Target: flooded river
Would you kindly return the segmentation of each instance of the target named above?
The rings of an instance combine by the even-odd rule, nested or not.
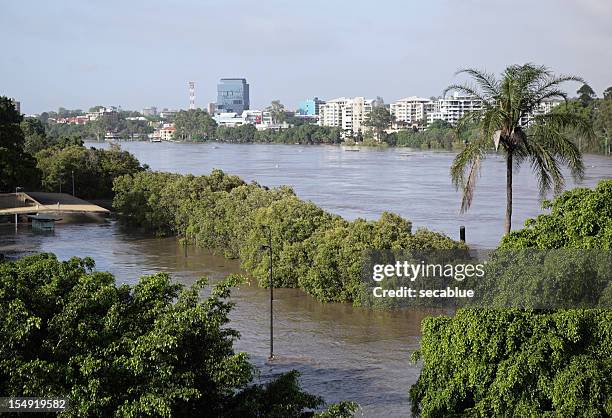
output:
[[[206,143],[202,144],[172,143],[122,142],[121,146],[155,170],[206,175],[215,167],[248,180],[268,186],[290,185],[300,198],[312,201],[324,209],[349,219],[358,218],[377,219],[383,211],[395,212],[412,221],[415,227],[426,227],[458,239],[459,225],[466,225],[468,244],[489,248],[496,247],[503,232],[505,208],[505,161],[499,156],[491,155],[483,164],[472,208],[467,214],[459,215],[460,193],[456,192],[449,179],[449,168],[456,153],[440,151],[415,151],[404,148],[390,148],[382,149],[363,147],[357,152],[349,152],[345,146],[319,146]],[[526,219],[541,213],[537,182],[527,164],[514,177],[514,194],[513,227],[519,229]],[[582,186],[593,187],[599,179],[612,176],[612,158],[587,154],[584,158],[586,173]],[[568,175],[567,188],[576,187]],[[91,143],[90,146],[103,147],[107,143]]]
[[[454,153],[410,151],[403,149],[363,149],[358,152],[348,152],[339,147],[328,146],[141,143],[125,143],[121,145],[153,169],[204,175],[215,167],[267,186],[291,185],[300,197],[347,218],[375,219],[387,209],[412,220],[416,227],[427,227],[456,237],[460,225],[466,225],[469,244],[490,248],[497,244],[503,227],[504,199],[504,166],[501,158],[491,157],[484,166],[473,209],[466,215],[458,215],[459,198],[448,178],[448,169]],[[268,350],[269,302],[267,290],[246,285],[234,291],[232,299],[236,304],[230,325],[243,334],[236,346],[237,350],[248,352],[252,360],[261,369],[261,378],[294,368],[302,373],[301,381],[306,390],[321,395],[330,403],[348,398],[361,404],[365,416],[409,416],[408,389],[418,378],[419,368],[409,363],[410,352],[418,347],[420,321],[429,312],[374,312],[344,304],[320,304],[297,289],[277,289],[275,293],[275,362],[267,363]],[[114,220],[100,223],[76,224],[59,224],[52,234],[38,234],[22,225],[16,233],[12,225],[0,226],[0,252],[16,255],[37,252],[55,252],[62,260],[74,256],[92,256],[96,261],[98,269],[113,272],[120,282],[133,283],[142,275],[163,271],[170,273],[177,281],[187,284],[202,276],[217,280],[230,273],[240,271],[237,262],[212,255],[204,250],[189,247],[187,252],[172,239],[154,239],[136,232],[123,230]],[[514,228],[518,228],[526,218],[540,214],[536,182],[525,168],[516,175]],[[600,178],[612,176],[612,158],[586,156],[587,173],[584,184],[592,187]]]

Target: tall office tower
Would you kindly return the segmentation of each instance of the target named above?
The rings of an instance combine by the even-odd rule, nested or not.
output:
[[[220,112],[234,112],[241,115],[243,111],[249,109],[249,85],[245,78],[222,78],[217,87],[217,110]]]
[[[189,109],[194,111],[195,107],[195,82],[191,81],[189,83],[188,81],[189,93]]]

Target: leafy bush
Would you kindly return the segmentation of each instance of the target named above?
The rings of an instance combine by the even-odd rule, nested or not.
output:
[[[601,180],[594,189],[578,188],[565,192],[555,198],[553,202],[545,202],[544,207],[550,209],[550,213],[541,215],[534,219],[527,220],[524,229],[512,232],[503,239],[500,248],[505,249],[530,248],[546,249],[557,248],[599,249],[606,250],[612,250],[612,180]]]
[[[87,198],[112,198],[112,187],[114,179],[122,175],[135,173],[144,169],[133,155],[114,146],[108,150],[91,148],[89,149],[81,145],[70,145],[65,147],[58,145],[43,149],[36,153],[37,167],[42,174],[42,185],[44,190],[52,192],[72,192],[72,176],[74,175],[75,194],[80,197]]]
[[[249,363],[246,353],[234,353],[233,343],[240,334],[227,326],[232,305],[227,300],[231,286],[238,284],[238,278],[232,277],[214,287],[207,298],[201,299],[199,295],[206,284],[202,279],[190,288],[171,283],[169,275],[163,273],[142,277],[136,286],[116,285],[112,274],[93,271],[94,260],[74,258],[60,263],[52,254],[40,254],[12,262],[0,263],[0,396],[68,396],[69,407],[62,416],[152,416],[299,417],[313,415],[309,411],[324,404],[320,397],[305,393],[300,389],[297,372],[289,372],[264,385],[253,384],[254,367]],[[344,402],[330,407],[351,414],[356,408],[356,404]]]
[[[256,184],[246,184],[237,177],[216,170],[209,176],[184,176],[175,174],[143,172],[117,178],[114,187],[115,195],[114,206],[126,220],[162,235],[178,235],[199,246],[211,249],[228,257],[240,257],[243,268],[264,286],[269,286],[268,269],[268,257],[261,245],[268,245],[268,237],[263,225],[267,225],[272,234],[274,279],[276,287],[300,287],[321,301],[359,302],[365,249],[396,249],[417,247],[456,248],[465,246],[440,234],[424,230],[412,234],[410,222],[387,212],[376,222],[360,219],[350,222],[328,213],[311,203],[299,200],[291,189],[284,187],[269,190]]]
[[[599,417],[612,416],[612,309],[517,310],[459,309],[454,317],[427,318],[423,321],[421,348],[413,358],[423,360],[423,369],[416,384],[410,390],[413,414],[426,417],[439,416],[578,416]],[[579,304],[586,298],[608,308],[612,303],[612,288],[610,284],[610,248],[612,228],[612,180],[600,181],[595,190],[577,189],[563,193],[549,204],[552,213],[527,221],[525,229],[512,233],[503,239],[488,268],[499,270],[493,293],[496,300],[504,303],[525,298],[528,306],[554,302],[561,304],[568,302]]]
[[[453,317],[429,317],[423,322],[421,348],[415,357],[424,359],[423,369],[417,383],[410,390],[413,414],[425,417],[469,415],[470,416],[568,416],[603,417],[612,415],[612,310],[572,310],[553,312],[534,312],[515,310],[480,310],[462,309]]]

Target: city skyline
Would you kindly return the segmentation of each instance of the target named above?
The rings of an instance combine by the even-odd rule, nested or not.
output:
[[[498,73],[508,64],[531,62],[547,65],[555,72],[582,75],[599,96],[611,83],[612,51],[607,47],[612,41],[612,30],[607,26],[612,17],[612,3],[593,0],[569,1],[515,2],[512,9],[504,10],[503,20],[516,26],[514,37],[491,36],[500,28],[499,3],[471,0],[460,4],[439,0],[412,7],[401,2],[387,2],[383,8],[363,3],[314,1],[304,5],[272,1],[256,5],[240,1],[233,3],[233,7],[217,3],[203,4],[186,1],[158,13],[164,2],[137,2],[114,7],[115,2],[108,2],[104,8],[69,0],[60,6],[34,2],[3,4],[0,23],[7,35],[18,35],[5,48],[0,69],[0,93],[20,100],[23,113],[37,113],[59,107],[80,108],[101,104],[139,110],[146,107],[188,108],[189,102],[187,81],[196,82],[196,106],[202,108],[216,100],[216,86],[220,78],[245,77],[251,86],[251,108],[262,108],[277,98],[289,108],[297,108],[299,100],[316,96],[327,99],[345,96],[383,97],[387,103],[411,95],[425,97],[439,95],[448,84],[457,80],[454,75],[457,69],[470,66]],[[551,5],[555,11],[554,22],[550,14]]]

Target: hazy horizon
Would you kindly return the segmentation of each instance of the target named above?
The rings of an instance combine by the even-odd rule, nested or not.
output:
[[[160,1],[106,2],[65,1],[60,4],[26,0],[0,5],[0,24],[6,41],[0,68],[0,94],[14,97],[21,102],[23,114],[37,113],[62,107],[87,109],[99,104],[137,110],[147,107],[188,108],[187,81],[196,81],[196,106],[204,108],[216,99],[216,83],[222,77],[245,77],[251,86],[251,108],[262,108],[277,98],[290,109],[295,108],[300,100],[316,96],[326,99],[342,96],[382,97],[388,102],[412,95],[427,97],[440,94],[447,85],[457,80],[454,75],[458,68],[475,67],[499,74],[506,65],[532,62],[549,66],[555,73],[582,75],[600,97],[603,90],[612,85],[612,2],[605,0],[554,0],[505,2],[477,0],[455,1],[439,0],[413,5],[400,1],[372,2],[314,0],[307,3],[268,1],[262,4],[240,0],[228,3],[187,0],[169,3]],[[573,96],[579,85],[568,85],[567,91]]]

